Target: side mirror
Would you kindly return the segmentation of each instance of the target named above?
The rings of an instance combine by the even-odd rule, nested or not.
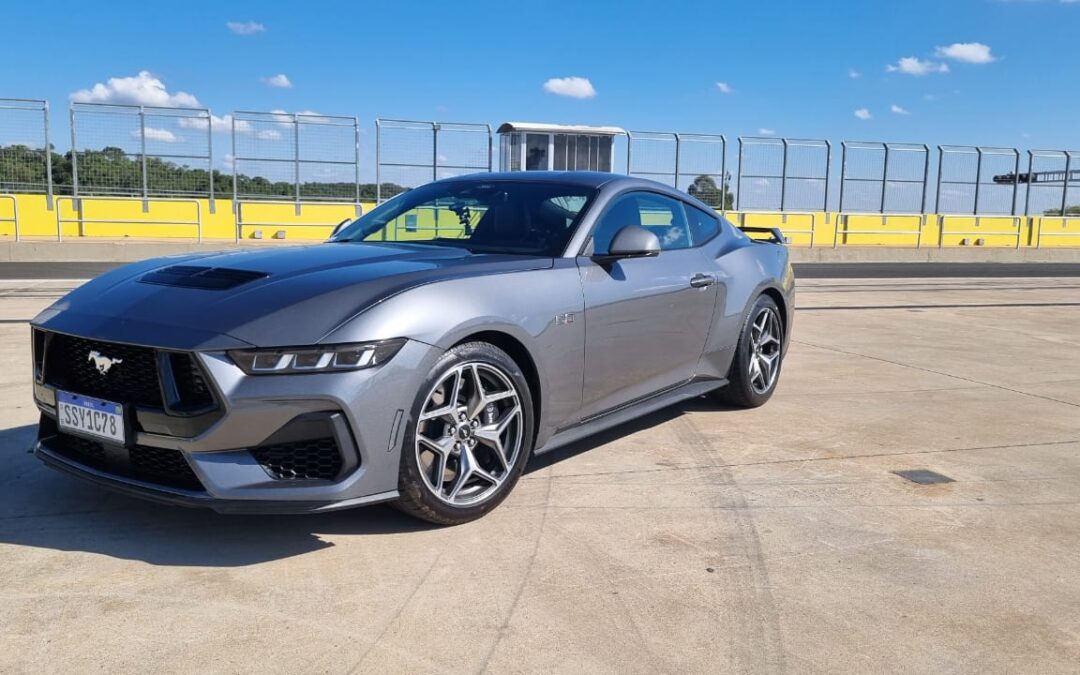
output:
[[[628,258],[653,257],[659,255],[661,248],[658,237],[651,231],[641,226],[635,225],[629,225],[618,230],[611,242],[608,253],[594,255],[593,259],[599,261],[611,261]]]

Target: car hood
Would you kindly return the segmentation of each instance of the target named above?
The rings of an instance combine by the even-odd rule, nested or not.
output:
[[[451,247],[381,243],[330,243],[310,246],[239,251],[160,258],[121,267],[91,281],[70,293],[35,318],[33,324],[47,329],[104,340],[182,349],[225,349],[248,345],[276,346],[315,344],[344,322],[386,298],[416,286],[447,279],[548,268],[554,264],[552,258],[478,254]],[[178,266],[185,271],[195,268],[222,270],[233,279],[226,282],[232,286],[210,289],[171,284],[157,272]],[[147,283],[148,274],[159,282]]]

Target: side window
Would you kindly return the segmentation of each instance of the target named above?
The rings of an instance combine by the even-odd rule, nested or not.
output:
[[[616,198],[601,217],[593,232],[593,250],[598,253],[606,253],[609,249],[611,241],[619,230],[627,226],[634,225],[642,226],[656,234],[660,242],[661,250],[672,250],[688,248],[691,244],[690,233],[681,202],[657,194],[645,192],[631,192]]]
[[[719,219],[713,214],[709,214],[695,207],[689,205],[685,205],[691,240],[694,246],[699,246],[711,239],[720,231]]]

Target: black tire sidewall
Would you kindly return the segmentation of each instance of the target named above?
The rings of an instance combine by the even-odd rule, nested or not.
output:
[[[769,295],[762,295],[757,298],[744,320],[739,342],[733,359],[728,386],[721,390],[724,399],[728,402],[743,407],[759,407],[770,399],[778,385],[783,366],[784,357],[782,347],[785,337],[780,335],[781,347],[776,376],[770,388],[764,393],[756,392],[750,382],[748,370],[752,348],[751,343],[752,322],[762,309],[769,308],[774,312],[779,320],[782,332],[784,328],[784,323],[777,304]]]
[[[451,525],[475,520],[497,507],[513,489],[532,453],[534,438],[534,408],[527,380],[520,368],[509,355],[494,345],[484,342],[468,342],[451,348],[439,358],[422,384],[413,403],[400,452],[399,485],[400,498],[396,505],[413,515],[435,523]],[[480,504],[464,507],[453,506],[436,498],[423,480],[415,450],[415,437],[420,412],[430,391],[447,371],[465,362],[481,362],[498,368],[511,380],[517,390],[522,410],[522,447],[506,481],[501,485],[497,493]]]

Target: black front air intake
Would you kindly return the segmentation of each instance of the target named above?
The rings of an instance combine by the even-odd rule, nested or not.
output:
[[[212,290],[228,290],[249,282],[268,277],[268,273],[245,270],[199,266],[177,265],[150,272],[139,279],[140,283],[168,286]]]

